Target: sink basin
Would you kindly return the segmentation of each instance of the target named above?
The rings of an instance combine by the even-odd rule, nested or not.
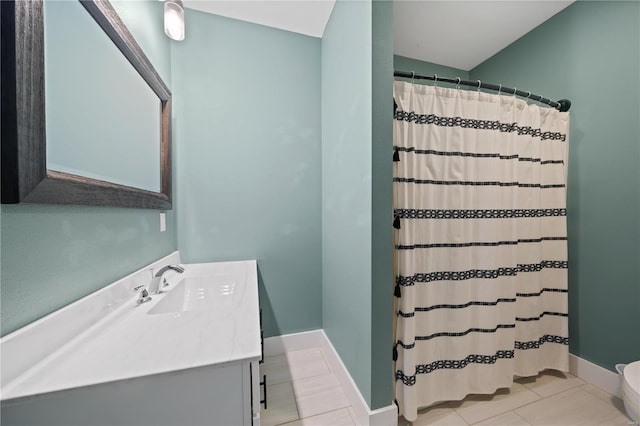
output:
[[[216,274],[211,276],[201,277],[186,277],[179,282],[175,287],[169,290],[153,308],[148,311],[149,315],[188,312],[186,311],[198,311],[211,309],[215,305],[225,305],[231,303],[235,292],[236,283],[234,276],[226,274]]]

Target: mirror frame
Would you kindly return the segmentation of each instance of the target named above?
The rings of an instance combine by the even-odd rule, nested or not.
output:
[[[171,175],[171,93],[166,85],[108,0],[79,0],[82,5],[105,32],[160,99],[160,168],[161,174],[160,193],[47,169],[46,158],[46,141],[44,67],[44,27],[43,0],[15,0],[11,1],[0,1],[1,31],[1,139],[1,203],[6,204],[25,203],[62,204],[140,208],[168,210],[172,208]]]

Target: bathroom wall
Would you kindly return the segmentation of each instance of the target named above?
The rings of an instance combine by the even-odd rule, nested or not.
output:
[[[452,78],[459,77],[463,80],[469,80],[469,71],[465,71],[460,69],[455,68],[424,61],[414,59],[397,55],[393,55],[394,69],[398,71],[415,72],[416,74],[427,75],[432,75],[436,74],[440,77],[447,77]],[[403,81],[409,81],[412,79],[396,78],[396,80]],[[417,80],[418,83],[422,82],[430,84],[427,80]]]
[[[391,403],[391,155],[391,2],[338,2],[322,40],[186,9],[188,28],[186,41],[172,46],[172,62],[177,150],[178,246],[186,262],[257,258],[260,271],[260,289],[267,336],[324,328],[373,409]],[[376,122],[378,157],[372,151],[372,114],[384,114],[372,108],[372,92],[388,116]],[[379,10],[378,58],[372,58],[372,9]],[[378,74],[384,88],[377,87],[372,80],[373,63]]]
[[[0,210],[1,241],[0,246],[1,265],[0,270],[0,333],[5,335],[106,285],[175,250],[177,246],[175,221],[173,212],[167,212],[167,232],[160,233],[159,211],[152,210],[71,206],[35,205],[1,205]],[[170,70],[163,65],[167,63],[169,49],[157,49],[145,50],[151,60],[158,68],[169,85]],[[147,41],[140,40],[141,46],[146,49],[152,38],[151,34],[160,23],[150,20],[142,22],[133,34],[137,37],[140,32],[147,32]],[[128,104],[114,99],[113,109],[129,108]],[[109,91],[108,86],[97,85],[96,90]],[[78,58],[78,66],[82,66],[82,58]],[[114,157],[123,154],[113,152]],[[147,24],[154,28],[143,28]]]
[[[617,362],[628,362],[640,359],[640,340],[637,328],[640,309],[640,154],[640,2],[577,2],[471,71],[471,80],[480,79],[529,90],[553,99],[567,98],[572,101],[568,194],[569,286],[570,349],[572,353],[612,370]]]
[[[389,405],[392,399],[391,343],[392,306],[391,233],[391,178],[392,162],[391,136],[392,110],[391,106],[392,60],[392,2],[337,1],[322,40],[322,267],[323,289],[323,327],[370,407],[374,409]]]
[[[178,207],[178,247],[185,262],[201,262],[250,259],[258,260],[260,293],[266,337],[322,328],[321,209],[320,39],[187,9],[186,10],[187,33],[183,42],[173,44],[171,53],[174,96],[174,133],[176,137],[176,195]]]
[[[392,107],[393,91],[393,1],[372,1],[372,199],[372,246],[371,250],[372,272],[371,290],[372,294],[371,331],[372,338],[371,393],[370,408],[375,409],[391,405],[395,377],[391,362],[390,346],[393,342],[393,281],[392,258],[393,254],[392,223],[393,198],[392,193],[392,143],[393,111]]]
[[[323,327],[367,402],[371,401],[371,363],[372,343],[371,328],[372,260],[371,256],[372,234],[372,28],[372,1],[355,2],[338,0],[335,5],[322,40],[322,234]]]
[[[164,34],[164,3],[156,0],[140,0],[136,1],[124,0],[110,0],[111,4],[147,56],[151,59],[154,67],[167,85],[170,85],[171,71],[170,45],[174,42]]]

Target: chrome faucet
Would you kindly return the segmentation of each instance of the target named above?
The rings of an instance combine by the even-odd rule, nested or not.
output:
[[[149,292],[155,294],[159,294],[162,290],[162,288],[168,285],[164,276],[170,269],[179,273],[184,273],[184,268],[178,265],[167,265],[162,268],[155,273],[154,273],[152,269],[152,280],[149,286]]]

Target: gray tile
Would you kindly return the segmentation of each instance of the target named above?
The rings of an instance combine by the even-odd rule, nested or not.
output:
[[[291,423],[287,423],[286,426],[355,426],[355,423],[346,407],[338,410],[332,411],[314,416],[301,419]]]
[[[438,404],[438,405],[425,409],[419,411],[417,420],[413,422],[413,426],[442,425],[467,425],[467,422],[452,408],[447,404]]]
[[[273,426],[296,420],[299,418],[295,399],[292,384],[291,382],[278,383],[280,384],[269,385],[267,389],[268,397],[268,409],[261,408],[260,416],[261,418],[261,425],[266,426]]]
[[[309,417],[347,407],[350,405],[335,375],[331,374],[326,374],[303,379],[292,381],[296,401],[300,418]]]
[[[514,383],[509,389],[500,389],[495,393],[491,395],[471,395],[460,402],[452,402],[451,406],[470,424],[476,423],[491,418],[540,399],[540,396],[518,383]]]
[[[291,351],[285,354],[276,356],[265,357],[264,362],[260,367],[261,374],[267,374],[268,383],[275,384],[311,377],[318,375],[327,374],[331,372],[325,359],[321,348],[310,348],[301,350]]]
[[[628,425],[628,419],[618,411],[614,405],[603,400],[586,391],[581,387],[576,387],[514,410],[514,411],[532,425]]]
[[[529,426],[530,424],[525,420],[513,411],[508,412],[503,414],[486,420],[476,424],[473,426]]]
[[[596,386],[590,384],[586,384],[581,389],[593,395],[606,402],[611,404],[622,414],[626,415],[626,411],[624,407],[624,403],[621,399],[614,396]]]
[[[317,347],[318,348],[312,348],[288,352],[286,355],[291,376],[292,381],[315,376],[329,374],[331,372],[325,359],[321,348]]]
[[[288,360],[286,355],[280,355],[278,356],[270,356],[264,358],[264,363],[260,365],[260,371],[261,375],[266,374],[268,383],[271,384],[275,384],[292,381]]]
[[[571,388],[584,385],[584,381],[568,373],[565,373],[553,370],[547,370],[536,376],[518,379],[516,382],[525,386],[542,397],[547,397],[562,392]]]

